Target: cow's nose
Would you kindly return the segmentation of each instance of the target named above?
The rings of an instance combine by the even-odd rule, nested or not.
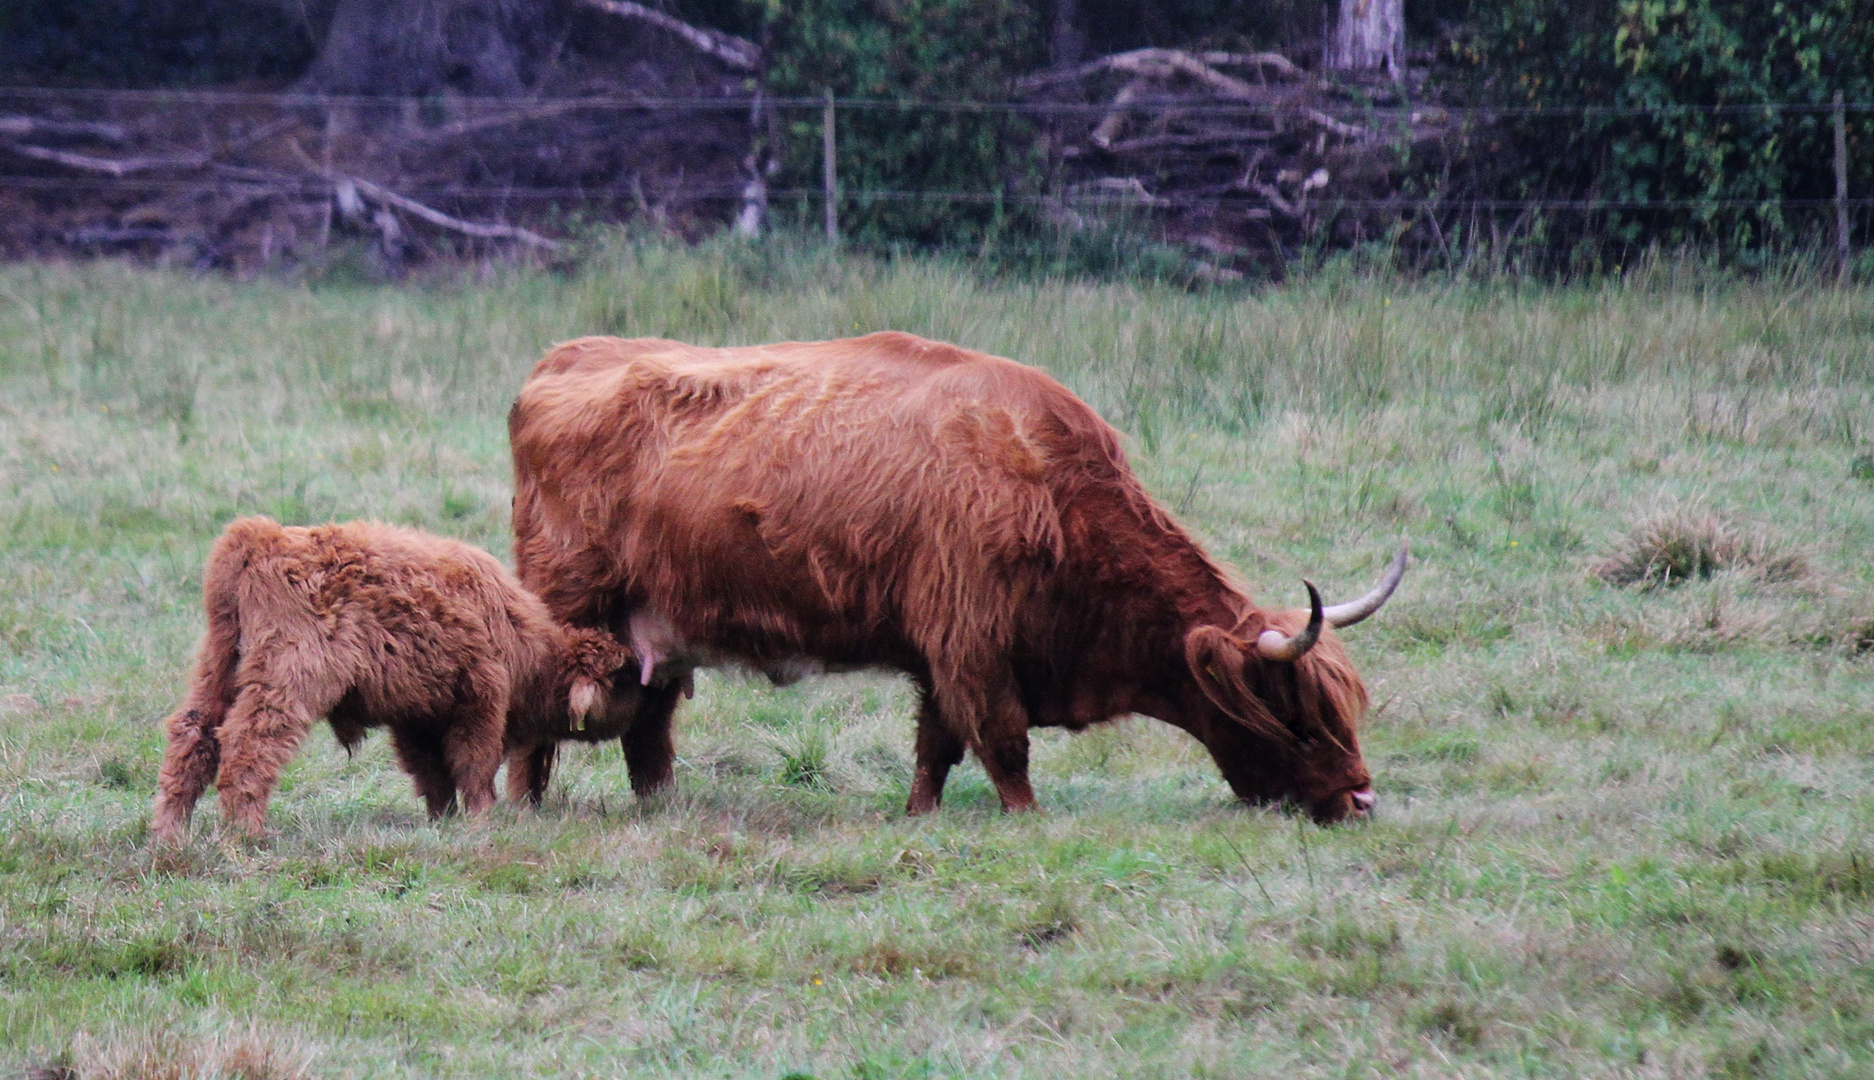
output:
[[[1355,813],[1362,816],[1369,815],[1374,812],[1377,803],[1376,796],[1369,788],[1352,792],[1351,797]]]

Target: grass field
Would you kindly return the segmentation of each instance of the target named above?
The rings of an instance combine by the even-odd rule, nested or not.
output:
[[[1279,292],[1203,295],[1126,285],[985,284],[952,267],[656,247],[619,250],[578,276],[496,271],[482,280],[398,287],[235,282],[113,266],[0,268],[0,1073],[96,1077],[554,1076],[909,1077],[1866,1076],[1874,1061],[1874,295],[1795,275],[1746,283],[1660,263],[1578,287],[1396,280],[1331,269]],[[1035,774],[1045,816],[1004,818],[979,767],[965,765],[941,814],[906,820],[912,708],[905,685],[882,675],[826,679],[779,691],[732,675],[706,676],[679,717],[679,791],[647,805],[631,799],[618,747],[568,750],[545,810],[429,825],[379,735],[351,760],[320,734],[288,772],[263,846],[221,844],[211,796],[186,851],[156,860],[144,837],[162,736],[199,628],[198,567],[229,516],[261,511],[295,523],[372,515],[506,548],[505,406],[544,345],[585,332],[660,333],[708,344],[836,336],[888,328],[937,336],[1041,365],[1121,427],[1146,483],[1269,603],[1299,604],[1304,572],[1341,599],[1367,587],[1403,534],[1418,559],[1392,606],[1346,636],[1378,706],[1364,737],[1383,811],[1370,825],[1329,829],[1233,804],[1203,751],[1170,727],[1139,718],[1078,736],[1038,733]]]

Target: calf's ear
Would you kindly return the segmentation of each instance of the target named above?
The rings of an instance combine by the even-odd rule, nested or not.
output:
[[[1285,745],[1293,745],[1297,742],[1292,733],[1273,717],[1249,687],[1243,674],[1248,644],[1216,626],[1202,625],[1190,630],[1185,640],[1186,663],[1199,687],[1212,704],[1237,723],[1263,737]]]
[[[597,719],[605,708],[605,693],[598,683],[590,677],[581,676],[574,680],[569,693],[569,713],[572,729],[576,731],[584,730],[588,720]]]

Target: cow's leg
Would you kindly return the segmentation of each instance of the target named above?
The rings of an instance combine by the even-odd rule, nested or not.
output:
[[[506,782],[508,799],[517,802],[524,800],[537,809],[541,804],[549,781],[557,747],[556,743],[549,741],[538,745],[519,747],[509,752],[507,759],[508,772]]]
[[[509,693],[507,671],[496,667],[478,667],[469,674],[470,692],[458,706],[443,738],[443,751],[455,788],[461,793],[462,807],[469,815],[478,815],[486,811],[495,801],[495,778],[502,761]]]
[[[1035,811],[1039,809],[1029,777],[1030,744],[1028,718],[1025,709],[1011,692],[990,699],[973,748],[997,790],[1004,811]]]
[[[429,817],[433,819],[440,818],[452,809],[456,796],[456,783],[445,752],[443,740],[430,729],[408,725],[399,725],[392,730],[393,747],[400,766],[412,779],[418,795],[425,801]]]
[[[934,693],[927,684],[919,683],[920,698],[916,729],[915,770],[906,812],[911,816],[933,812],[940,806],[944,787],[950,770],[961,760],[965,750],[965,743],[949,727],[938,707]]]
[[[272,672],[243,673],[242,688],[219,733],[221,754],[218,783],[224,826],[256,838],[264,833],[266,808],[281,772],[296,752],[313,723],[331,709],[341,695],[317,679],[287,677],[275,679]]]
[[[683,680],[675,679],[664,684],[647,687],[631,725],[621,739],[633,791],[640,797],[647,796],[670,785],[674,780],[674,744],[672,731],[673,715],[681,696]]]
[[[969,674],[935,678],[936,699],[951,732],[964,732],[970,749],[975,752],[996,789],[1005,811],[1030,811],[1038,809],[1029,777],[1029,718],[1018,693],[1016,680],[1005,663],[993,662],[968,666]]]

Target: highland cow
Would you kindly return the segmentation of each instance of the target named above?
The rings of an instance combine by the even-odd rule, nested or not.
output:
[[[510,414],[517,572],[560,620],[628,635],[647,687],[623,739],[633,787],[643,793],[671,782],[676,681],[694,664],[735,660],[783,679],[808,668],[890,667],[909,674],[921,694],[909,812],[936,809],[949,771],[967,749],[979,757],[1007,810],[1035,807],[1028,771],[1030,726],[1076,729],[1135,712],[1184,728],[1206,746],[1233,791],[1249,802],[1295,799],[1321,822],[1369,813],[1375,799],[1355,734],[1368,694],[1331,628],[1350,625],[1378,610],[1405,572],[1403,549],[1372,594],[1328,608],[1310,584],[1306,611],[1260,609],[1138,483],[1111,428],[1059,382],[1016,362],[894,332],[852,339],[716,349],[657,339],[584,338],[554,347],[535,367]]]
[[[203,576],[207,625],[185,701],[167,721],[168,741],[151,830],[160,842],[181,837],[194,806],[211,779],[218,784],[224,824],[249,835],[263,832],[267,802],[281,772],[315,722],[323,716],[348,751],[373,727],[389,727],[398,760],[435,818],[456,806],[478,814],[495,801],[494,779],[505,755],[511,759],[510,794],[538,801],[539,792],[525,781],[544,772],[558,740],[615,735],[601,727],[614,675],[631,660],[629,651],[603,630],[565,628],[489,554],[468,544],[375,522],[288,528],[258,517],[234,521],[214,545]]]

